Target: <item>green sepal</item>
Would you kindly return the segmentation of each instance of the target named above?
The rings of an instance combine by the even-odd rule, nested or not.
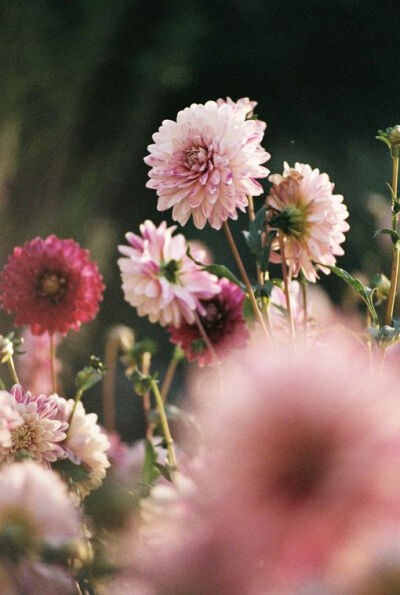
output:
[[[318,263],[320,266],[328,269],[342,279],[355,290],[365,303],[371,315],[372,320],[375,325],[379,327],[379,321],[378,316],[373,303],[373,294],[375,290],[364,286],[359,280],[355,278],[349,273],[343,269],[335,266]]]

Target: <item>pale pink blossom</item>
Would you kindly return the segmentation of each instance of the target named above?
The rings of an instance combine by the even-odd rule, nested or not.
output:
[[[50,344],[50,335],[46,332],[41,335],[33,335],[27,326],[23,333],[24,342],[23,347],[24,353],[16,361],[17,369],[21,384],[35,394],[51,394],[53,390],[51,371]],[[61,372],[61,363],[59,359],[56,359],[56,371]],[[56,345],[60,344],[60,335],[56,334],[54,336]]]
[[[23,419],[16,409],[14,400],[11,394],[5,391],[0,391],[0,449],[10,448],[12,444],[12,431],[23,423]]]
[[[157,227],[148,219],[140,226],[141,236],[129,232],[126,237],[130,246],[120,246],[119,250],[125,256],[118,261],[121,270],[125,299],[136,308],[140,316],[148,316],[151,322],[160,322],[161,326],[170,325],[178,327],[184,319],[191,324],[195,321],[195,311],[204,312],[200,300],[209,299],[220,291],[216,277],[211,275],[193,262],[186,253],[187,246],[183,234],[172,235],[176,227],[167,227],[164,221]]]
[[[11,402],[12,406],[23,421],[16,428],[11,431],[11,445],[0,448],[0,462],[12,462],[21,450],[27,451],[39,462],[46,464],[54,462],[58,459],[65,458],[66,454],[60,443],[65,439],[68,426],[67,420],[57,420],[57,405],[53,397],[44,395],[34,396],[19,385],[15,385],[11,390]]]
[[[62,445],[66,455],[76,464],[81,464],[86,468],[89,473],[88,477],[74,484],[78,489],[82,496],[88,495],[90,491],[100,486],[106,475],[106,471],[110,465],[108,458],[106,453],[110,446],[109,441],[105,433],[98,424],[98,416],[94,413],[86,413],[85,409],[81,401],[76,408],[68,429],[67,435]],[[74,399],[67,400],[54,394],[53,398],[57,405],[57,418],[65,422],[69,420],[71,415],[74,404]]]
[[[192,215],[195,226],[200,229],[204,227],[207,220],[214,229],[219,229],[228,218],[237,219],[237,209],[244,211],[248,203],[247,195],[261,195],[263,190],[257,179],[266,177],[270,171],[261,165],[271,157],[260,145],[264,135],[265,124],[251,119],[245,120],[243,109],[220,100],[219,102],[209,101],[205,104],[193,104],[178,113],[176,121],[164,120],[158,132],[153,135],[154,144],[148,146],[149,154],[145,159],[146,164],[151,166],[147,187],[156,190],[159,197],[158,210],[163,211],[172,208],[172,218],[184,226]]]
[[[315,282],[318,276],[317,268],[329,275],[329,270],[322,265],[336,265],[336,256],[344,254],[341,244],[346,240],[344,233],[350,228],[347,222],[348,212],[341,195],[333,194],[334,185],[330,181],[328,175],[305,164],[296,163],[293,169],[285,162],[283,175],[276,174],[269,177],[273,185],[266,200],[268,210],[268,221],[271,228],[278,228],[283,231],[286,261],[291,276],[297,276],[301,270],[309,281]],[[271,262],[281,262],[278,239],[274,239],[272,246]]]
[[[16,595],[20,593],[51,595],[55,593],[66,595],[73,590],[73,581],[67,570],[52,564],[46,564],[40,561],[39,555],[43,545],[59,548],[68,545],[71,541],[82,537],[80,514],[69,497],[66,486],[62,480],[53,472],[32,461],[19,462],[3,467],[0,472],[0,543],[3,532],[16,542],[9,545],[10,562],[6,565],[0,564],[1,592],[7,595]],[[1,557],[4,561],[4,551]]]

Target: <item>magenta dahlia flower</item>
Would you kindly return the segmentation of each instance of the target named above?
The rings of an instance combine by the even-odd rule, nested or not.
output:
[[[54,398],[44,395],[34,396],[29,392],[25,392],[20,385],[14,385],[10,393],[10,403],[15,410],[22,422],[17,425],[11,432],[11,440],[9,444],[0,446],[0,462],[12,462],[20,451],[25,451],[32,455],[37,461],[46,464],[52,463],[61,458],[66,458],[66,453],[60,444],[66,437],[67,422],[56,419],[57,411],[57,404]]]
[[[203,313],[198,315],[208,337],[218,356],[223,357],[229,353],[233,348],[241,348],[245,347],[249,338],[249,333],[242,313],[245,294],[238,286],[226,279],[220,279],[218,283],[222,291],[208,300],[202,300]],[[171,341],[179,346],[185,353],[189,361],[196,361],[200,367],[214,363],[213,356],[202,338],[197,325],[184,322],[177,328],[171,326],[169,329]]]
[[[15,325],[29,325],[33,334],[41,334],[45,332],[66,334],[70,329],[79,330],[81,324],[93,319],[97,313],[104,288],[101,276],[95,264],[89,260],[89,252],[70,239],[61,240],[52,234],[44,240],[39,237],[21,247],[17,247],[10,256],[1,276],[0,289],[0,300],[4,309],[10,313],[15,312]]]
[[[344,234],[350,227],[346,221],[348,214],[347,208],[343,203],[343,195],[333,194],[334,185],[330,181],[328,175],[305,164],[296,163],[293,169],[285,162],[283,175],[275,174],[268,179],[274,184],[265,202],[269,209],[268,220],[271,228],[278,228],[284,232],[284,242],[286,261],[291,276],[297,276],[301,269],[308,281],[315,282],[318,276],[317,268],[329,275],[329,270],[319,265],[335,265],[336,256],[345,253],[340,245],[346,239]],[[280,250],[277,238],[272,245],[271,262],[281,262],[281,255],[276,252]]]
[[[121,270],[125,299],[138,310],[139,317],[148,315],[151,322],[159,321],[162,326],[170,325],[179,326],[183,319],[192,324],[195,320],[194,311],[199,310],[200,314],[206,313],[199,300],[209,299],[220,291],[216,277],[203,270],[187,256],[185,237],[181,234],[172,236],[176,226],[167,228],[165,220],[157,227],[148,219],[140,227],[141,236],[129,232],[126,236],[130,246],[120,246],[119,250],[125,257],[119,259],[118,263]]]
[[[158,210],[163,211],[173,207],[172,218],[184,226],[192,215],[195,226],[201,230],[208,221],[213,228],[219,229],[228,218],[237,219],[237,209],[244,211],[248,203],[247,195],[259,195],[264,191],[256,178],[265,178],[270,171],[261,165],[271,156],[260,146],[266,125],[256,120],[245,120],[243,108],[238,109],[234,103],[220,102],[208,101],[205,105],[193,104],[178,113],[176,121],[164,120],[158,132],[153,135],[154,144],[148,146],[149,154],[145,159],[146,164],[151,166],[147,187],[156,190],[159,197]]]

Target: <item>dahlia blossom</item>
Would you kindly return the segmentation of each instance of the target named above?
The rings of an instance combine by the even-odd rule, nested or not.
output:
[[[67,570],[55,565],[41,562],[39,557],[43,545],[59,548],[68,545],[71,541],[82,537],[80,515],[68,495],[66,486],[55,473],[31,461],[15,463],[2,469],[0,473],[0,548],[6,548],[2,553],[2,559],[9,557],[7,564],[0,563],[0,577],[2,588],[1,592],[8,595],[20,593],[30,593],[37,595],[67,594],[73,592],[73,582]],[[9,572],[11,580],[6,577]]]
[[[146,164],[152,167],[149,173],[148,187],[156,190],[159,197],[158,210],[163,211],[173,207],[172,215],[173,219],[185,225],[192,214],[195,227],[202,229],[208,221],[213,228],[219,229],[228,218],[237,219],[237,209],[244,211],[248,203],[247,195],[259,195],[264,191],[256,178],[265,178],[270,171],[261,165],[271,157],[260,145],[266,126],[255,120],[244,120],[243,109],[236,109],[235,105],[223,102],[208,101],[205,105],[193,104],[177,114],[177,121],[165,120],[157,132],[153,136],[154,143],[148,147],[149,154],[145,159]]]
[[[336,256],[345,253],[340,245],[345,239],[344,233],[350,228],[346,221],[348,214],[347,208],[343,203],[343,195],[333,194],[334,185],[330,181],[328,175],[305,164],[296,163],[293,169],[285,162],[283,175],[275,174],[268,178],[273,184],[265,203],[269,209],[268,220],[270,228],[278,228],[283,231],[286,262],[291,276],[297,276],[301,269],[308,281],[315,282],[318,276],[317,267],[328,275],[330,270],[318,265],[335,265]],[[281,255],[276,253],[279,249],[279,242],[277,238],[272,243],[271,262],[281,262]]]
[[[97,423],[98,417],[95,413],[86,413],[83,405],[80,401],[76,408],[68,429],[67,437],[62,446],[66,454],[74,463],[83,465],[89,473],[88,477],[75,484],[79,489],[82,496],[86,495],[92,490],[100,486],[106,474],[106,470],[110,465],[106,452],[110,448],[110,444],[106,435]],[[65,423],[69,420],[74,406],[74,399],[67,400],[57,395],[53,395],[57,410],[57,419],[61,420]]]
[[[89,253],[72,240],[61,240],[52,234],[44,240],[39,237],[21,247],[17,247],[10,256],[1,276],[0,289],[0,298],[3,307],[8,313],[15,312],[15,325],[29,325],[33,334],[41,334],[45,332],[66,334],[70,329],[79,330],[82,323],[92,320],[98,312],[98,305],[102,298],[104,287],[101,276],[95,264],[89,260]]]
[[[58,459],[66,457],[66,453],[60,444],[66,437],[66,431],[68,427],[67,419],[61,421],[56,418],[57,412],[57,405],[53,397],[44,395],[34,396],[29,392],[25,392],[20,385],[14,385],[10,392],[10,403],[22,421],[11,432],[11,441],[8,446],[4,445],[0,448],[0,462],[12,462],[20,450],[28,451],[38,462],[46,464],[54,462]]]
[[[213,443],[213,450],[205,453],[205,470],[194,478],[203,500],[200,505],[207,518],[212,518],[215,537],[220,531],[226,547],[213,560],[213,565],[235,570],[245,558],[248,565],[246,576],[251,575],[261,585],[254,592],[279,592],[284,584],[291,594],[290,585],[310,581],[325,570],[332,556],[364,523],[397,522],[400,510],[400,462],[398,457],[400,404],[397,376],[387,369],[384,376],[370,373],[368,357],[347,345],[335,343],[328,348],[324,345],[291,352],[289,366],[287,350],[278,349],[265,358],[265,345],[260,345],[227,359],[222,366],[224,389],[222,395],[217,381],[198,393],[198,415],[206,444]],[[184,547],[185,551],[201,547],[188,537]],[[182,572],[173,564],[176,552],[171,551],[169,572]],[[197,551],[196,561],[197,569],[202,557]],[[186,521],[186,532],[190,534],[191,529]]]
[[[125,257],[119,259],[118,263],[121,270],[125,298],[132,306],[136,307],[140,316],[148,315],[151,322],[159,321],[162,326],[170,325],[179,326],[183,319],[192,324],[195,319],[194,313],[197,308],[201,314],[205,312],[199,300],[209,299],[220,291],[216,277],[204,271],[187,256],[185,237],[181,234],[172,236],[176,226],[167,228],[165,220],[157,227],[148,219],[140,227],[141,236],[129,232],[126,236],[130,246],[120,246],[119,250]]]
[[[12,395],[5,391],[0,391],[0,449],[5,448],[10,448],[12,445],[12,431],[14,430],[23,423],[23,419],[16,409]]]
[[[242,313],[245,294],[238,286],[226,279],[220,279],[218,283],[221,290],[217,295],[208,300],[202,300],[201,304],[204,312],[199,317],[203,327],[215,351],[219,357],[224,357],[234,348],[244,348],[250,336]],[[177,328],[171,326],[169,329],[171,341],[179,346],[185,353],[189,361],[197,361],[200,367],[214,363],[213,355],[204,343],[197,325],[184,322]]]

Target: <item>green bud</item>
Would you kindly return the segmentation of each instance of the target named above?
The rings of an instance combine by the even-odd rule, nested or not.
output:
[[[152,376],[143,374],[137,367],[133,372],[132,377],[133,386],[134,390],[137,395],[142,396],[149,392],[150,392],[154,378]]]
[[[400,147],[400,125],[394,125],[396,126],[392,127],[388,136],[388,139],[393,149],[399,149]]]
[[[383,274],[377,274],[372,281],[372,286],[375,290],[375,294],[379,303],[380,303],[388,298],[390,290],[390,280]]]

